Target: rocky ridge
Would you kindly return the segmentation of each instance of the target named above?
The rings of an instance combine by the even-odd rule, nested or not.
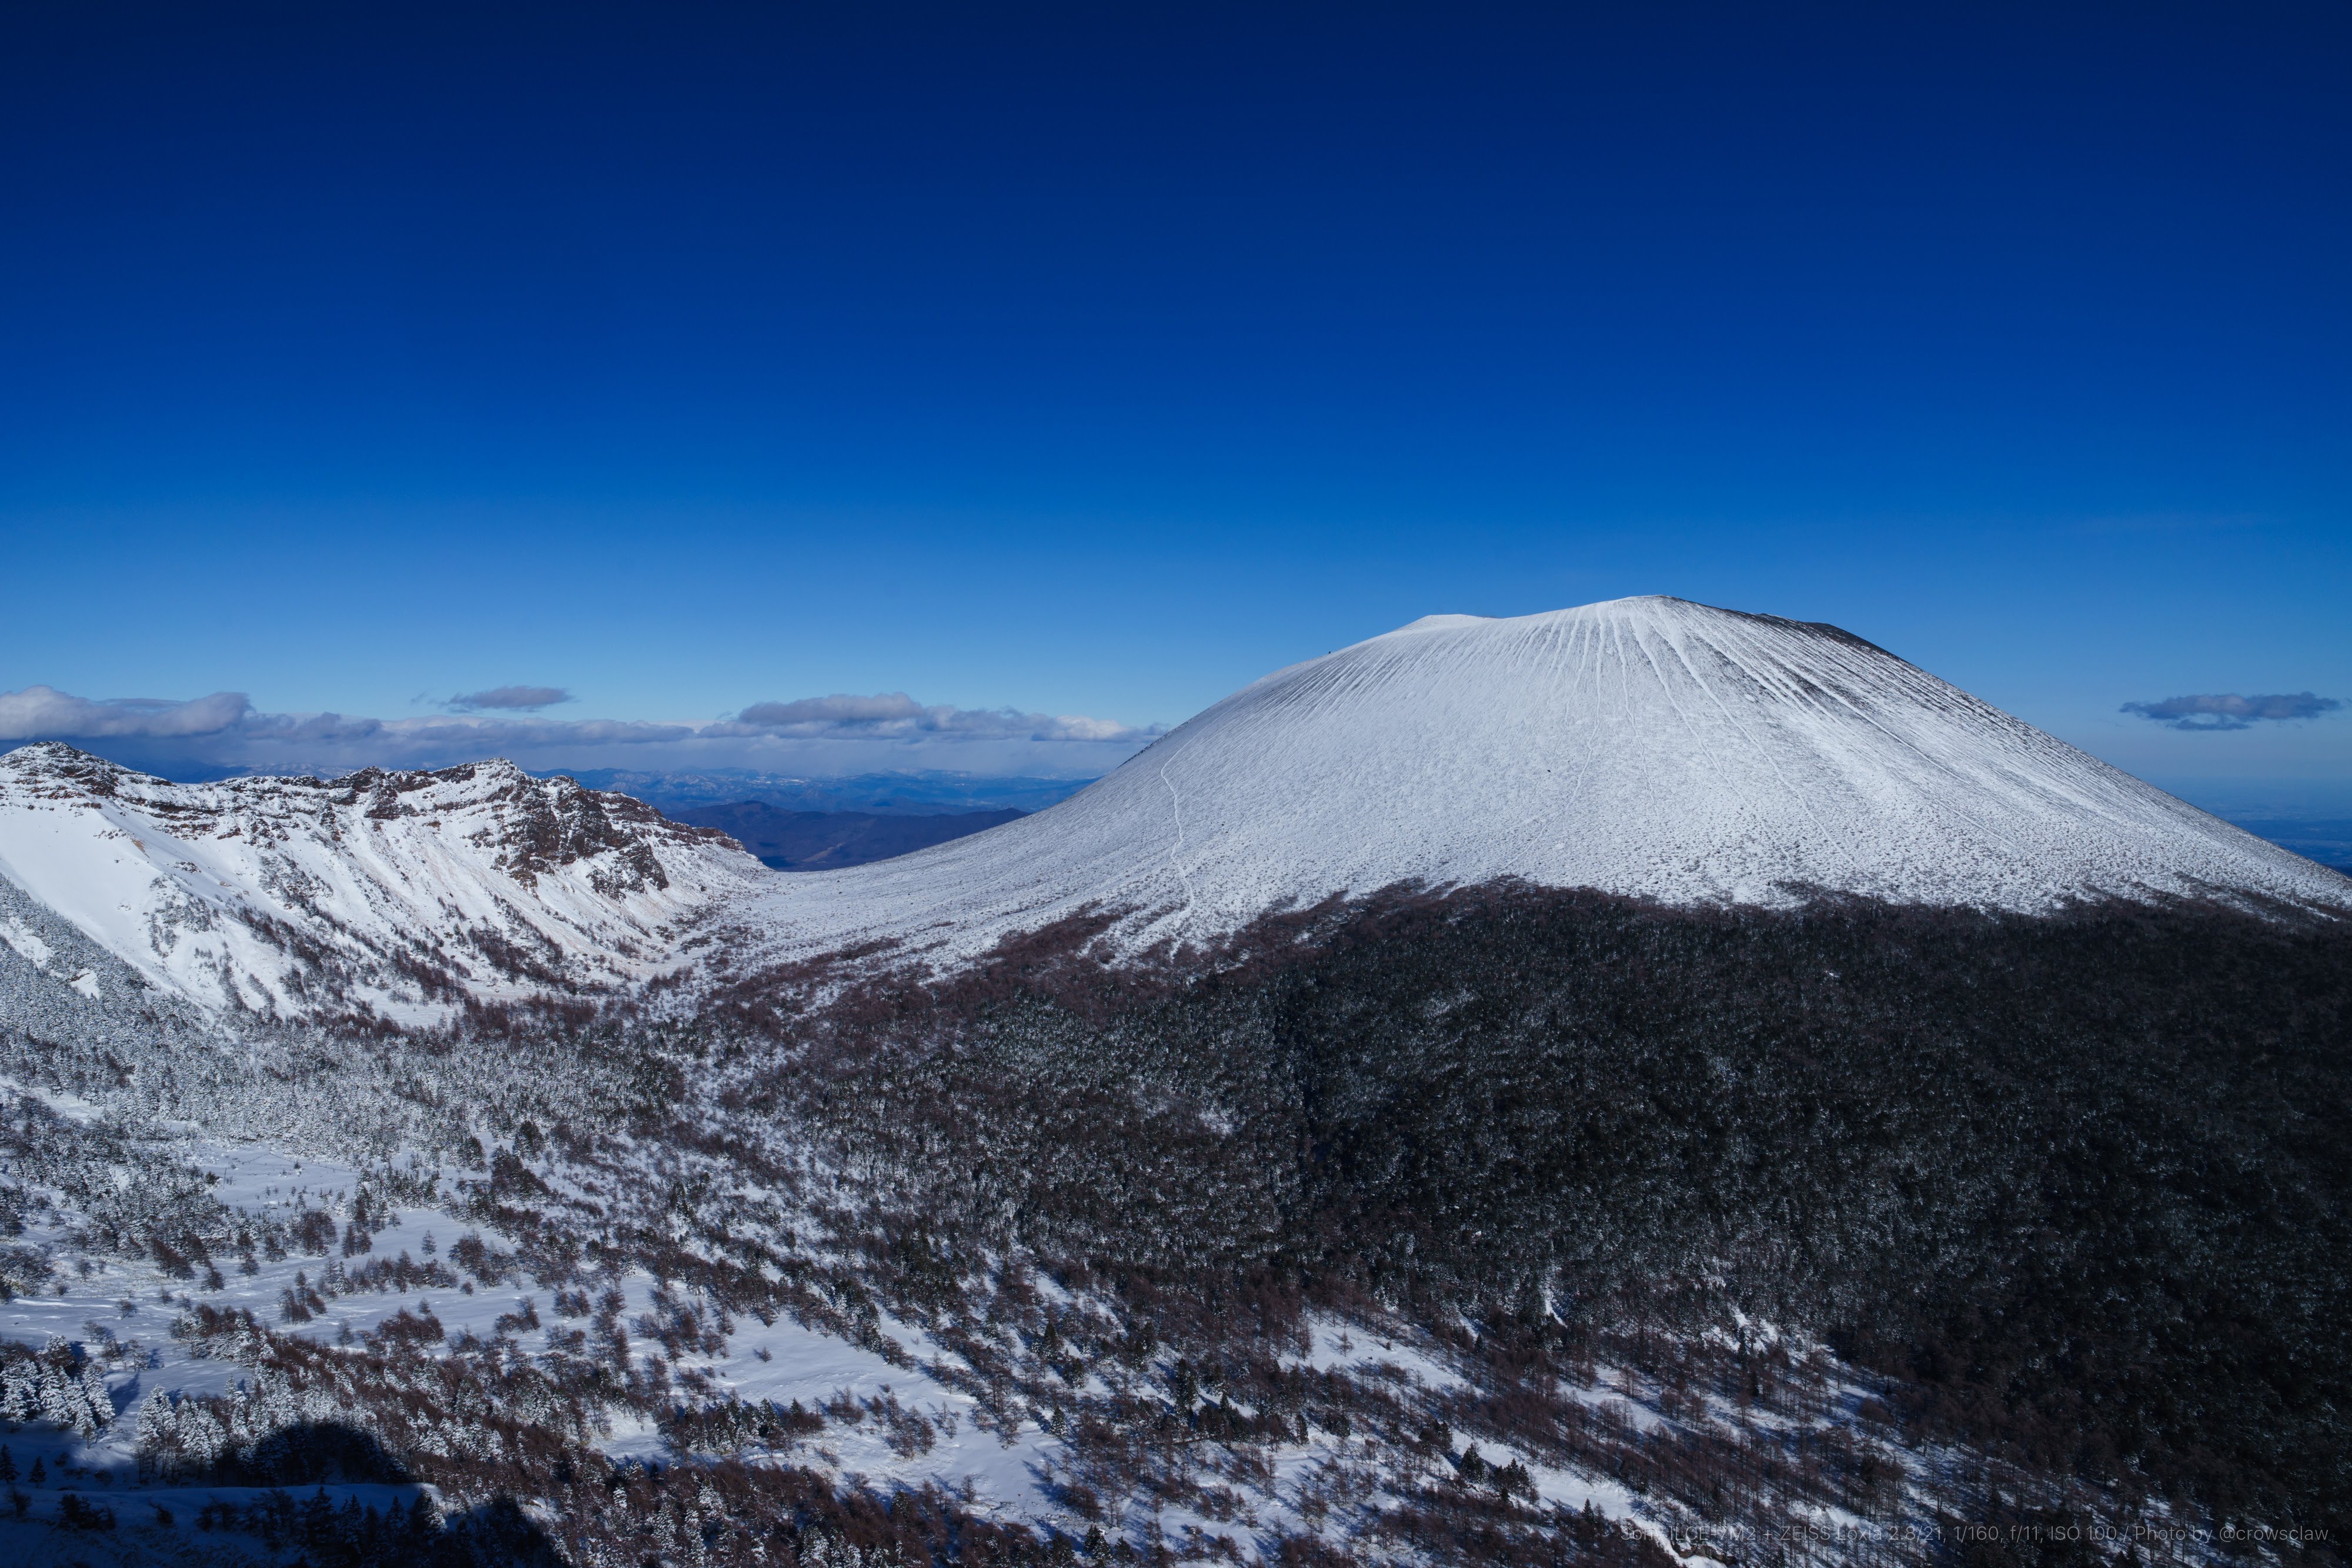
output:
[[[505,760],[415,773],[368,769],[340,779],[245,779],[177,785],[54,743],[37,743],[0,756],[0,874],[121,960],[148,986],[215,1013],[270,1019],[382,1019],[404,1025],[439,1021],[465,1004],[610,994],[675,970],[689,931],[715,901],[744,892],[762,870],[725,834],[674,823],[635,800],[586,789],[568,779],[537,779]]]

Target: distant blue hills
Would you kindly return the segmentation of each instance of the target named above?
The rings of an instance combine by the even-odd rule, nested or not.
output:
[[[753,802],[793,812],[852,812],[880,816],[924,816],[980,811],[1035,811],[1066,799],[1094,779],[990,776],[938,770],[865,774],[840,778],[811,778],[751,770],[718,769],[687,773],[659,773],[593,768],[569,773],[585,787],[627,794],[676,817],[683,810]]]

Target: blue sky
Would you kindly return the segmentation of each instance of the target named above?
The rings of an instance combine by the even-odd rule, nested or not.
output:
[[[2352,694],[2352,587],[2351,16],[2340,5],[1473,7],[16,7],[0,25],[0,538],[8,570],[0,688],[90,700],[244,694],[261,715],[342,714],[409,724],[344,732],[332,758],[403,759],[451,695],[520,685],[572,693],[531,721],[724,722],[756,704],[898,692],[943,720],[810,734],[800,766],[1085,771],[1265,671],[1441,610],[1507,615],[1651,591],[1843,624],[2101,755],[2180,789],[2352,799],[2352,713],[2189,734],[2118,710],[2185,694]]]

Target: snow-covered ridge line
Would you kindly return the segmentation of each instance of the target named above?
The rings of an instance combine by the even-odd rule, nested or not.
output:
[[[1135,910],[1120,932],[1127,945],[1213,938],[1273,908],[1407,883],[1465,886],[1504,877],[1683,904],[1792,905],[1819,889],[1906,903],[2042,913],[2076,901],[2184,896],[2352,911],[2352,883],[2172,798],[1838,628],[1648,596],[1507,620],[1442,614],[1267,676],[1206,710],[1071,800],[1001,829],[886,862],[769,884],[740,921],[749,945],[784,959],[863,938],[891,937],[950,959],[1087,907]]]
[[[52,742],[0,756],[0,874],[128,965],[149,986],[216,1013],[290,1019],[373,1014],[403,1023],[434,1022],[465,1002],[619,991],[674,968],[682,936],[717,899],[738,892],[765,873],[725,835],[674,823],[633,799],[584,789],[568,779],[535,779],[504,760],[425,772],[362,771],[340,779],[247,779],[185,786],[136,772]],[[30,961],[30,944],[10,944]]]

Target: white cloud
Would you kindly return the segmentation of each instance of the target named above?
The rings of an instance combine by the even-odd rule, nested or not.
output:
[[[539,770],[617,767],[646,770],[742,768],[794,768],[815,775],[908,768],[1070,776],[1102,771],[1164,731],[1088,717],[920,705],[903,693],[756,703],[730,719],[700,725],[592,719],[566,720],[499,711],[389,719],[330,713],[297,715],[256,712],[244,694],[218,694],[184,703],[144,699],[92,701],[38,685],[0,695],[0,744],[52,738],[81,744],[133,766],[164,773],[241,771],[333,774],[365,767],[430,768],[503,755]]]
[[[785,702],[761,702],[744,709],[730,723],[705,727],[703,735],[772,736],[807,739],[936,738],[1140,744],[1163,732],[1164,727],[1138,727],[1082,716],[1049,716],[1007,708],[977,710],[919,704],[903,692],[866,696],[844,694]]]
[[[90,701],[37,684],[16,692],[0,693],[0,739],[191,737],[215,734],[234,727],[250,713],[250,705],[244,694],[220,693],[185,702],[139,698]]]

